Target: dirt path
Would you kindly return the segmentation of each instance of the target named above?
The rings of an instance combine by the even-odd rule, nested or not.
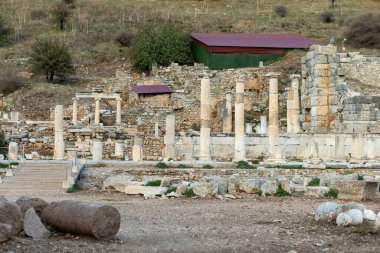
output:
[[[144,252],[286,252],[293,250],[300,252],[380,252],[380,235],[364,235],[356,233],[352,228],[338,228],[332,225],[321,225],[313,222],[313,213],[317,205],[325,201],[325,199],[313,199],[288,197],[284,198],[268,197],[248,197],[243,199],[224,201],[217,199],[155,199],[145,200],[140,197],[132,197],[121,194],[92,192],[88,191],[64,195],[65,198],[107,203],[118,208],[122,216],[122,226],[117,238],[111,241],[100,242],[93,239],[56,233],[49,240],[34,240],[21,236],[1,245],[0,250],[16,252]],[[379,203],[365,203],[368,208],[379,211]],[[52,201],[58,198],[46,199]]]

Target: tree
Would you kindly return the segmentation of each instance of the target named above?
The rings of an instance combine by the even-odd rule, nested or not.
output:
[[[6,22],[4,18],[0,16],[0,46],[6,43],[11,32],[11,29],[8,27]]]
[[[180,27],[172,24],[163,24],[159,25],[150,23],[149,24],[143,25],[132,40],[132,58],[135,67],[141,70],[145,70],[149,69],[153,62],[163,66],[167,66],[172,62],[176,62],[180,64],[187,64],[192,63],[191,46],[190,36],[183,31]]]
[[[70,54],[66,46],[62,43],[56,40],[50,39],[41,39],[36,42],[32,47],[32,52],[30,56],[31,57],[32,71],[36,73],[44,74],[48,82],[53,82],[54,75],[63,76],[66,74],[74,72],[74,68],[72,64],[72,59]]]
[[[71,13],[69,8],[65,2],[61,1],[63,2],[55,2],[52,7],[51,11],[52,19],[53,23],[57,23],[59,27],[60,30],[63,30],[65,25],[65,23],[67,23],[69,16],[70,18]]]
[[[361,15],[354,17],[347,22],[347,26],[343,35],[347,40],[347,44],[357,48],[371,48],[380,49],[380,14],[366,13]]]

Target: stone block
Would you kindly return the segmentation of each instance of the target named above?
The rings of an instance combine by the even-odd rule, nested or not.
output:
[[[348,181],[342,181],[338,180],[340,181],[333,181],[331,186],[339,190],[339,193],[338,198],[341,199],[354,200],[358,201],[363,200],[371,200],[375,199],[378,193],[378,182],[369,182],[356,180]]]
[[[307,186],[307,190],[304,195],[307,196],[320,197],[325,196],[323,195],[329,191],[329,187],[323,186]]]

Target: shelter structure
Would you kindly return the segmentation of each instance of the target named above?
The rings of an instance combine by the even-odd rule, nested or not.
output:
[[[192,33],[191,36],[193,40],[192,51],[195,61],[206,65],[212,69],[225,69],[234,68],[255,67],[259,66],[261,61],[264,65],[277,60],[285,55],[287,51],[297,49],[307,49],[313,44],[319,44],[312,40],[297,34],[249,34],[227,33]]]

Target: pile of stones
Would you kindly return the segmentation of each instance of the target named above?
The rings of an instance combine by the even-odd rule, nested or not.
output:
[[[347,203],[341,204],[333,202],[327,202],[318,206],[315,213],[315,220],[319,222],[335,222],[339,226],[357,226],[358,231],[366,233],[380,233],[380,211],[376,215],[374,211],[367,209],[364,204],[351,203]]]
[[[114,207],[77,201],[65,201],[48,203],[40,198],[34,198],[26,196],[21,197],[15,202],[10,201],[0,195],[0,242],[4,242],[13,237],[24,232],[24,234],[34,239],[41,239],[50,237],[51,233],[46,227],[53,228],[58,231],[82,235],[92,236],[101,240],[107,240],[113,238],[119,230],[120,224],[120,214]]]

